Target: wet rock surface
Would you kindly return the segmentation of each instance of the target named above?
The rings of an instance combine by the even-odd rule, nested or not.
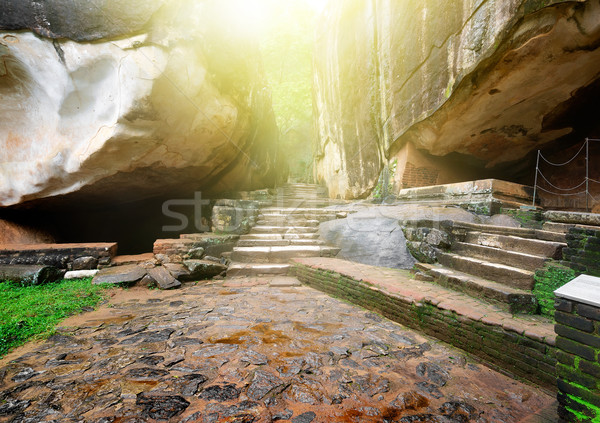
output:
[[[519,422],[541,411],[554,409],[554,399],[545,393],[474,363],[460,351],[368,312],[305,287],[274,288],[255,280],[251,286],[227,280],[219,283],[186,285],[179,291],[149,291],[143,288],[116,291],[110,306],[68,319],[58,333],[43,343],[26,346],[0,361],[0,422],[42,421],[113,422],[296,422]]]

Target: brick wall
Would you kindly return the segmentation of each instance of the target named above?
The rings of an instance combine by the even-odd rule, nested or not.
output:
[[[568,234],[566,235],[567,239],[568,247],[563,250],[563,264],[570,267],[578,273],[594,276],[600,276],[600,230],[586,229],[574,227],[570,229]]]
[[[557,353],[557,378],[559,409],[559,416],[565,421],[570,422],[585,421],[596,422],[600,421],[600,308],[561,298],[555,302],[556,332],[558,336],[556,341]]]
[[[435,167],[417,167],[409,162],[406,165],[401,182],[403,188],[408,188],[429,186],[437,184],[439,172]]]
[[[424,332],[464,350],[480,358],[492,367],[503,370],[551,390],[556,390],[555,364],[556,366],[555,349],[551,342],[531,336],[510,331],[498,325],[485,323],[438,307],[429,302],[414,303],[407,299],[382,291],[367,283],[336,273],[297,264],[294,268],[295,276],[304,283],[316,289],[376,312],[394,321]]]

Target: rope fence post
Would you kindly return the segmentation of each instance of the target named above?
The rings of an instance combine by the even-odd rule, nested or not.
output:
[[[586,138],[586,212],[590,213],[589,212],[589,194],[590,196],[589,189],[589,138]]]
[[[533,199],[532,207],[536,208],[535,207],[535,202],[537,191],[537,185],[539,168],[540,154],[540,150],[538,150],[537,157],[536,167],[535,178],[534,188]]]

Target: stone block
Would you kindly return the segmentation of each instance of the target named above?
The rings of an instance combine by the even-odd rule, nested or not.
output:
[[[594,329],[594,325],[592,321],[584,317],[579,316],[558,311],[555,311],[555,318],[556,322],[562,325],[571,327],[588,333],[592,333]]]

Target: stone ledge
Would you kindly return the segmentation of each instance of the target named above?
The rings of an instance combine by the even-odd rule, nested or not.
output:
[[[600,308],[600,278],[587,275],[580,275],[554,292],[557,297],[578,302]]]
[[[410,273],[402,270],[382,268],[329,258],[299,258],[293,260],[295,276],[302,282],[317,289],[377,312],[392,320],[422,331],[462,349],[480,358],[491,367],[499,369],[555,391],[555,347],[556,337],[552,322],[538,316],[514,317],[492,305],[483,303],[464,294],[426,282],[410,279]]]
[[[108,264],[117,252],[117,243],[69,243],[67,244],[30,244],[22,245],[16,244],[4,245],[0,245],[0,264],[42,264],[49,265],[65,269],[69,268],[74,260],[81,257],[93,257]]]

